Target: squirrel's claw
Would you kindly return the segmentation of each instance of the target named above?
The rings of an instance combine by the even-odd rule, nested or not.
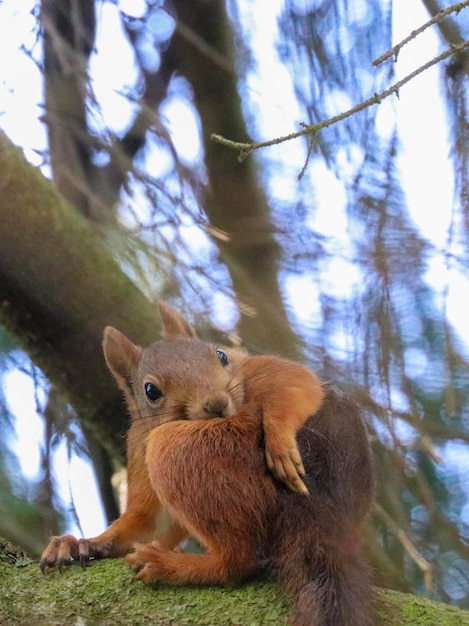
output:
[[[62,573],[67,565],[71,564],[74,561],[78,561],[83,568],[93,558],[105,558],[113,555],[114,546],[112,541],[104,543],[95,543],[87,539],[77,539],[70,535],[52,537],[48,545],[42,554],[39,563],[41,571],[45,574],[47,570],[55,567]]]
[[[297,449],[289,449],[286,453],[273,454],[266,448],[266,459],[268,468],[274,476],[286,484],[291,491],[305,495],[309,493],[307,488],[301,477],[305,475],[304,467],[301,458]]]
[[[57,567],[62,574],[66,565],[70,563],[73,559],[78,557],[79,543],[77,539],[70,535],[52,537],[48,545],[41,556],[39,565],[43,574],[45,574],[48,568]]]
[[[140,581],[147,583],[157,582],[161,577],[160,572],[162,565],[164,568],[164,560],[169,550],[161,546],[156,540],[151,543],[145,544],[138,543],[134,545],[134,551],[126,556],[126,559],[129,564],[136,572],[131,582]]]
[[[80,564],[84,568],[90,559],[90,542],[86,539],[80,539],[78,543],[79,558]]]

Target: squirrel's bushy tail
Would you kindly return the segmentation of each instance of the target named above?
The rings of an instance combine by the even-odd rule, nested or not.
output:
[[[291,532],[284,534],[276,552],[273,564],[278,577],[286,590],[294,595],[295,605],[289,620],[289,626],[372,626],[373,622],[371,609],[372,597],[369,567],[357,548],[351,545],[351,541],[357,546],[356,536],[338,536],[334,530],[326,532],[310,527],[307,532]],[[335,534],[336,540],[330,537]]]

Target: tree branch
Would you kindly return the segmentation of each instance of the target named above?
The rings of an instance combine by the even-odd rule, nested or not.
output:
[[[285,624],[292,605],[274,582],[257,581],[234,588],[212,587],[178,587],[160,584],[153,588],[137,583],[131,584],[132,575],[127,565],[121,559],[100,561],[87,568],[71,567],[62,574],[53,571],[45,579],[36,563],[27,565],[21,553],[18,558],[18,566],[14,566],[10,552],[7,561],[2,563],[0,551],[0,578],[4,592],[0,608],[0,624],[98,623],[102,626],[144,625],[150,622],[164,626],[187,624],[198,626],[212,626],[232,624]],[[412,595],[389,591],[377,590],[375,603],[380,623],[388,625],[413,626],[417,624],[444,624],[448,626],[460,626],[468,622],[468,613],[458,608]]]
[[[232,149],[239,151],[238,160],[242,161],[254,151],[262,148],[280,144],[306,135],[314,135],[323,129],[333,125],[373,105],[382,103],[380,102],[394,93],[398,95],[401,88],[417,76],[431,67],[455,54],[461,53],[469,47],[469,41],[464,41],[462,44],[453,46],[441,54],[424,64],[390,87],[346,111],[321,122],[316,124],[305,125],[303,129],[284,136],[261,142],[246,143],[234,141],[217,134],[212,134],[211,139],[216,142]]]
[[[394,55],[397,60],[397,55],[404,46],[434,24],[441,22],[445,17],[454,12],[458,12],[469,5],[469,0],[465,0],[464,2],[458,3],[450,6],[443,10],[441,10],[428,21],[418,28],[414,30],[403,40],[373,62],[373,66],[377,66]],[[458,45],[462,42],[461,38],[459,41],[449,42]]]
[[[79,212],[65,201],[52,183],[26,161],[20,150],[12,145],[7,136],[0,132],[0,191],[2,195],[0,206],[0,321],[50,380],[66,397],[90,432],[95,432],[99,441],[113,457],[125,461],[123,435],[127,429],[128,417],[121,396],[105,365],[101,347],[103,329],[108,324],[115,326],[139,343],[148,344],[156,338],[157,322],[154,307],[121,269],[95,232]]]

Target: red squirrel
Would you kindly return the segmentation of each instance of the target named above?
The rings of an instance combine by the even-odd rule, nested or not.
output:
[[[73,559],[106,558],[123,556],[131,550],[135,542],[147,542],[156,539],[172,550],[188,535],[188,531],[169,516],[151,485],[145,458],[146,441],[152,428],[167,421],[208,419],[232,416],[247,402],[259,403],[263,409],[262,421],[265,439],[265,458],[270,471],[293,491],[306,494],[307,488],[301,479],[304,470],[295,437],[309,415],[317,411],[325,395],[316,376],[305,367],[273,356],[252,356],[232,350],[220,350],[197,339],[195,331],[185,318],[163,301],[159,306],[163,326],[163,339],[144,349],[135,345],[112,326],[105,329],[103,344],[104,355],[108,366],[125,396],[132,421],[127,437],[128,489],[126,510],[110,527],[97,537],[79,540],[70,535],[53,537],[41,556],[40,563],[42,571],[57,565],[60,569]]]
[[[289,623],[293,626],[371,626],[370,609],[371,588],[367,566],[361,554],[361,528],[373,503],[374,483],[370,452],[363,416],[352,400],[329,384],[321,385],[316,377],[304,367],[274,356],[241,357],[197,340],[191,327],[181,316],[163,304],[164,338],[143,351],[114,329],[105,330],[104,351],[108,365],[125,394],[133,420],[129,437],[129,508],[103,535],[87,541],[64,537],[53,539],[44,553],[40,566],[61,565],[71,557],[116,556],[134,549],[127,557],[139,581],[180,584],[235,585],[256,575],[266,562],[296,602]],[[298,451],[303,462],[302,474],[308,494],[293,491],[269,471],[266,454],[273,469],[276,455],[299,468]],[[172,550],[186,534],[197,538],[208,551],[204,554],[186,554]],[[168,511],[171,520],[166,533],[157,530],[155,519],[161,509]]]

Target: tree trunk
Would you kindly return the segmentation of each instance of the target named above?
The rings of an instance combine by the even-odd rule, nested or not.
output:
[[[88,61],[94,46],[96,24],[94,0],[83,0],[79,3],[74,0],[41,0],[41,24],[44,35],[44,85],[46,112],[45,120],[47,127],[52,175],[57,187],[65,198],[85,216],[102,222],[108,214],[107,208],[97,201],[89,184],[93,168],[91,161],[94,144],[87,130]]]
[[[289,322],[279,284],[279,265],[281,249],[274,235],[275,229],[267,199],[262,189],[260,177],[253,158],[238,163],[232,151],[212,141],[210,137],[214,132],[243,141],[249,141],[238,88],[238,79],[235,66],[233,32],[228,18],[224,1],[218,0],[212,2],[173,0],[177,15],[177,28],[167,54],[174,55],[173,65],[188,78],[194,90],[195,104],[200,115],[205,153],[205,162],[209,176],[209,184],[203,196],[202,206],[212,226],[228,237],[213,237],[223,261],[227,264],[235,291],[241,306],[240,333],[247,345],[262,351],[276,352],[294,358],[300,355],[298,341]]]

